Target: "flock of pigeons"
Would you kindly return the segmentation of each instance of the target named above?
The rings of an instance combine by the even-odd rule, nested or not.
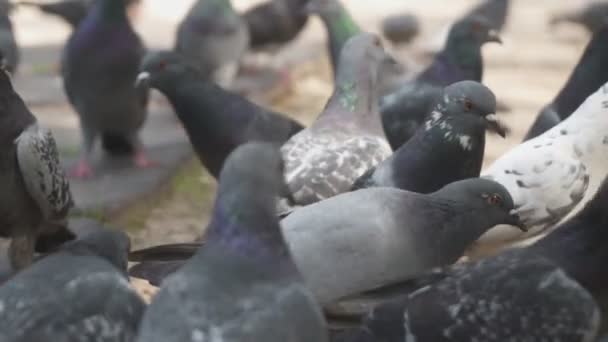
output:
[[[608,179],[608,25],[599,3],[575,15],[561,15],[552,22],[575,21],[585,24],[593,35],[577,66],[555,99],[543,109],[524,140],[482,171],[486,130],[506,137],[508,130],[498,119],[496,95],[483,84],[482,45],[497,41],[508,14],[509,0],[486,0],[452,24],[443,48],[423,71],[414,75],[385,51],[379,37],[363,31],[340,0],[270,0],[239,15],[228,0],[197,0],[178,28],[176,43],[172,51],[147,52],[126,15],[132,0],[69,0],[55,4],[20,3],[62,16],[75,28],[63,51],[61,71],[68,100],[81,118],[82,156],[70,176],[88,179],[94,174],[89,158],[97,141],[109,155],[129,155],[137,168],[153,166],[140,139],[150,88],[159,89],[171,103],[201,162],[219,182],[212,218],[203,240],[131,251],[127,234],[92,223],[82,233],[68,226],[67,219],[73,200],[52,133],[40,125],[13,88],[10,75],[17,70],[19,54],[8,15],[13,5],[3,0],[0,24],[0,49],[4,58],[0,83],[0,237],[10,238],[9,257],[13,271],[0,287],[0,341],[198,342],[243,341],[361,342],[382,341],[600,341],[608,308],[608,273],[602,271],[608,254]],[[309,127],[253,103],[229,90],[245,52],[277,49],[298,35],[311,15],[318,15],[326,25],[335,86],[327,105]],[[386,38],[396,43],[409,42],[419,30],[419,22],[409,14],[387,18],[383,25]],[[504,245],[526,241],[526,245],[475,261],[456,262],[477,243]],[[128,282],[129,273],[161,287],[153,302],[147,307]],[[128,270],[128,261],[139,262]]]

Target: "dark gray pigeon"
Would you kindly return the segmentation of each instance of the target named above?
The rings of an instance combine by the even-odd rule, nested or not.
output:
[[[414,276],[436,266],[451,264],[461,257],[467,247],[486,231],[498,224],[520,225],[518,217],[509,213],[514,207],[509,194],[502,186],[492,181],[476,178],[453,183],[430,195],[425,195],[389,188],[365,189],[340,195],[297,210],[280,222],[295,262],[314,294],[321,303],[328,304],[340,298]],[[164,260],[160,263],[149,263],[136,269],[139,277],[151,278],[156,283],[179,267],[179,263],[191,256],[196,244],[174,244],[132,253],[139,260]]]
[[[20,59],[20,51],[16,40],[12,23],[9,15],[11,7],[7,0],[3,3],[0,3],[0,52],[3,56],[3,60],[2,62],[6,70],[12,73],[16,72]]]
[[[243,17],[247,25],[250,37],[250,48],[254,50],[265,50],[277,46],[281,46],[295,39],[305,26],[308,20],[308,15],[305,11],[304,8],[308,0],[268,0],[249,9],[243,13]]]
[[[75,177],[82,178],[91,177],[93,173],[91,166],[91,155],[95,143],[100,137],[104,149],[112,155],[125,154],[131,155],[136,166],[141,168],[153,166],[152,162],[145,157],[144,149],[139,133],[147,115],[148,90],[134,87],[140,63],[145,53],[143,44],[129,22],[126,11],[127,0],[97,0],[84,20],[73,33],[64,50],[62,65],[62,73],[67,97],[79,116],[83,141],[80,161],[71,174]]]
[[[515,250],[492,258],[473,263],[453,266],[449,271],[449,275],[438,283],[422,288],[408,296],[393,300],[374,309],[364,319],[363,327],[351,338],[350,342],[372,342],[376,341],[393,342],[409,341],[426,342],[459,341],[549,341],[590,342],[594,340],[599,328],[600,312],[592,296],[579,284],[553,263],[543,257],[525,257]],[[339,335],[331,341],[341,340]]]
[[[33,1],[18,1],[19,5],[35,7],[41,11],[48,14],[54,15],[59,17],[67,23],[73,28],[76,28],[85,17],[86,17],[87,13],[93,2],[92,0],[61,0],[54,2],[44,2],[44,3]]]
[[[224,87],[229,86],[236,74],[240,60],[249,48],[249,37],[248,28],[244,20],[233,8],[230,0],[196,0],[186,16],[179,25],[176,38],[175,51],[184,56],[189,63],[199,68],[202,73],[211,78]]]
[[[479,83],[472,81],[462,81],[446,87],[435,108],[423,126],[418,129],[416,135],[401,147],[389,158],[362,176],[354,185],[354,189],[379,186],[394,187],[414,192],[425,193],[433,192],[452,182],[468,178],[478,177],[481,171],[485,147],[485,137],[486,129],[493,130],[504,137],[506,132],[496,120],[496,99],[491,90]]]
[[[608,259],[607,239],[608,209],[608,181],[604,181],[597,193],[582,211],[532,246],[505,253],[483,261],[434,271],[390,288],[377,289],[367,297],[400,298],[378,308],[368,315],[364,329],[356,332],[345,332],[346,336],[359,335],[359,340],[353,337],[352,341],[402,341],[407,335],[403,328],[404,309],[407,308],[410,331],[419,341],[445,341],[443,337],[432,336],[433,331],[441,331],[451,323],[457,340],[491,340],[480,336],[484,332],[492,331],[496,333],[496,341],[511,338],[548,338],[553,341],[593,341],[600,317],[588,291],[598,303],[602,313],[608,312],[608,279],[604,266]],[[449,317],[449,312],[456,312],[461,317],[468,317],[471,313],[475,319],[471,321],[451,319],[439,326],[428,327],[423,322],[439,322]],[[465,299],[470,303],[466,306],[454,307],[459,298]],[[491,312],[474,312],[477,307]],[[502,329],[507,321],[510,332]],[[459,287],[458,294],[452,292]]]
[[[570,116],[585,100],[589,96],[605,83],[608,82],[608,66],[606,62],[608,58],[608,25],[605,25],[602,29],[598,29],[593,36],[581,58],[566,83],[552,102],[544,107],[538,115],[524,139],[525,142],[540,135]]]
[[[160,291],[144,316],[137,341],[145,342],[198,341],[291,341],[296,342],[327,341],[325,322],[321,312],[311,293],[304,285],[283,238],[275,213],[276,196],[285,189],[282,173],[283,166],[278,148],[266,143],[251,143],[238,148],[231,154],[222,170],[212,221],[206,234],[208,243],[183,267],[164,282]]]
[[[551,27],[564,23],[571,23],[580,25],[592,33],[604,28],[608,22],[608,2],[604,1],[593,1],[576,11],[562,13],[553,16],[550,21]]]
[[[138,83],[159,89],[168,98],[184,126],[192,144],[202,163],[216,179],[227,156],[237,147],[250,141],[266,141],[282,144],[303,128],[301,124],[283,115],[260,107],[239,95],[228,92],[207,79],[195,68],[187,64],[184,59],[174,52],[159,52],[148,55],[143,61]]]
[[[50,341],[59,342],[128,342],[134,339],[141,316],[146,308],[144,302],[130,286],[126,271],[129,240],[125,233],[114,231],[100,231],[66,244],[55,252],[43,258],[11,279],[0,287],[0,340],[16,342]]]
[[[488,21],[492,27],[496,30],[500,32],[504,27],[508,18],[509,10],[510,0],[483,0],[475,7],[470,10],[466,15],[468,17],[481,17]]]
[[[426,119],[443,88],[453,83],[465,80],[470,80],[481,82],[483,74],[483,61],[481,51],[482,45],[488,42],[501,42],[497,33],[487,21],[478,17],[467,17],[453,25],[444,48],[435,58],[431,65],[413,79],[399,85],[397,89],[382,98],[381,105],[382,120],[385,132],[393,150],[397,149],[414,135],[417,129]]]
[[[59,234],[63,231],[66,217],[73,204],[72,196],[59,157],[56,144],[51,132],[39,126],[36,118],[29,110],[21,98],[13,89],[9,75],[3,68],[0,72],[0,147],[0,178],[1,182],[0,201],[0,237],[12,239],[9,251],[11,263],[14,269],[18,270],[30,264],[33,257],[37,236]]]
[[[334,91],[324,110],[310,127],[293,136],[281,149],[285,163],[285,172],[287,183],[291,191],[293,203],[287,203],[287,207],[298,205],[306,205],[348,191],[361,175],[388,157],[392,153],[383,132],[377,105],[377,86],[379,70],[388,56],[384,51],[378,37],[371,34],[363,33],[350,39],[345,46],[342,53]]]
[[[420,32],[420,21],[415,15],[407,13],[408,14],[400,14],[388,16],[382,21],[381,25],[383,36],[395,45],[410,43]]]

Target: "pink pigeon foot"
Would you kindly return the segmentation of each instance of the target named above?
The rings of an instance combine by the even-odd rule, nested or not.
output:
[[[69,172],[69,176],[74,177],[72,178],[85,179],[90,178],[93,176],[93,172],[92,168],[89,163],[85,160],[82,160],[78,162],[78,164]]]
[[[153,161],[149,160],[143,152],[137,152],[134,157],[134,164],[139,168],[149,168],[158,166],[158,163]]]

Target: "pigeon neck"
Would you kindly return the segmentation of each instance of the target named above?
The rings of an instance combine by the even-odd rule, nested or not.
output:
[[[456,66],[462,74],[460,79],[455,80],[453,81],[468,80],[481,81],[482,79],[483,62],[480,44],[470,39],[462,38],[461,39],[453,38],[447,41],[445,49],[437,56],[436,63],[445,65],[447,67],[452,66]]]
[[[254,184],[241,184],[232,185],[242,189],[234,189],[224,190],[221,183],[213,214],[213,218],[209,226],[207,237],[209,243],[221,249],[226,253],[247,258],[263,266],[288,270],[295,270],[275,212],[275,198],[265,190]]]
[[[603,85],[608,78],[608,66],[606,62],[608,59],[608,47],[605,43],[608,39],[608,27],[604,27],[603,29],[597,32],[594,36],[564,87],[560,91],[553,102],[553,107],[562,120],[569,116],[584,102],[587,97]]]
[[[362,31],[346,9],[340,6],[340,10],[334,11],[327,11],[320,14],[321,18],[325,24],[329,36],[329,40],[331,47],[330,51],[332,55],[332,63],[335,71],[336,69],[342,48],[349,39]]]
[[[119,20],[127,20],[126,6],[126,0],[100,0],[92,10],[95,13],[107,19]]]
[[[376,89],[377,77],[376,72],[372,71],[370,66],[359,63],[353,68],[347,68],[343,67],[339,69],[336,81],[336,86],[332,95],[327,104],[324,115],[337,116],[344,116],[351,117],[361,122],[372,126],[367,126],[382,132],[378,103],[378,95]]]
[[[14,145],[14,140],[29,126],[35,123],[36,119],[33,115],[27,108],[25,104],[22,100],[13,90],[11,84],[0,86],[0,147],[10,146],[12,148]]]

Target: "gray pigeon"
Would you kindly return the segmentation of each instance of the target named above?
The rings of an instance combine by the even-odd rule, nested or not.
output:
[[[55,252],[43,258],[18,274],[0,287],[0,340],[16,342],[50,341],[57,342],[131,342],[135,336],[139,322],[146,305],[130,285],[126,272],[129,238],[122,232],[105,230],[92,233],[72,242],[67,243]]]
[[[276,46],[284,45],[296,38],[306,25],[308,19],[308,15],[304,9],[305,5],[310,0],[269,0],[252,7],[242,15],[247,24],[250,37],[250,48],[254,50],[266,50]]]
[[[230,0],[196,0],[178,28],[175,51],[183,55],[190,64],[198,67],[202,73],[211,78],[221,85],[225,87],[230,85],[238,69],[239,62],[248,49],[249,43],[249,37],[248,28],[244,20],[233,8]]]
[[[483,60],[480,48],[487,42],[502,42],[491,24],[483,18],[475,17],[467,17],[453,25],[444,48],[435,58],[431,65],[413,79],[400,83],[398,87],[381,98],[381,109],[383,126],[391,146],[395,150],[412,137],[418,128],[426,119],[432,108],[445,87],[456,82],[467,80],[481,82],[483,77]]]
[[[506,189],[497,183],[484,179],[474,178],[453,183],[432,194],[425,195],[389,188],[366,189],[344,194],[297,210],[281,222],[286,240],[297,265],[320,302],[326,305],[340,298],[411,277],[431,268],[452,263],[462,256],[467,248],[485,232],[496,225],[508,223],[521,227],[518,217],[510,213],[514,208],[512,199]]]
[[[11,7],[10,3],[7,1],[0,3],[0,53],[2,54],[4,67],[11,73],[15,73],[20,60],[20,51],[15,36],[12,22],[9,16]]]
[[[282,230],[295,262],[317,299],[325,305],[343,297],[412,277],[430,268],[455,262],[480,235],[497,224],[510,224],[521,226],[518,217],[509,213],[514,207],[509,194],[503,186],[488,180],[476,178],[453,183],[432,194],[426,195],[389,188],[375,188],[346,193],[297,210],[281,222]],[[145,265],[138,268],[139,275],[156,283],[180,267],[184,260],[191,256],[197,243],[162,246],[132,253]],[[156,259],[166,261],[159,263],[145,263]]]
[[[410,140],[398,149],[392,156],[364,175],[355,184],[353,189],[378,186],[395,187],[405,190],[422,193],[434,192],[446,185],[455,181],[479,176],[484,156],[486,128],[496,132],[504,137],[506,133],[496,119],[496,99],[491,90],[479,83],[472,81],[462,81],[446,87],[434,110],[425,123]]]
[[[565,272],[549,260],[539,256],[522,255],[519,251],[511,251],[495,257],[476,262],[453,266],[447,272],[444,279],[401,298],[390,301],[375,308],[364,319],[363,327],[349,337],[351,342],[394,342],[409,341],[426,342],[471,341],[551,341],[590,342],[595,340],[600,322],[600,311],[592,296]],[[331,341],[345,340],[339,335]]]
[[[336,195],[349,190],[357,179],[365,172],[389,156],[391,152],[383,131],[378,110],[376,89],[380,67],[388,57],[381,46],[379,38],[371,34],[363,33],[350,39],[343,49],[337,76],[335,89],[324,110],[310,127],[295,135],[280,148],[285,162],[285,172],[287,183],[291,191],[293,203],[288,203],[287,207],[298,205],[307,205]]]
[[[112,155],[126,154],[131,155],[137,167],[149,167],[154,164],[145,156],[139,133],[147,115],[146,107],[148,98],[148,90],[134,87],[140,63],[145,53],[143,44],[129,22],[126,11],[128,0],[98,0],[93,6],[84,20],[73,33],[64,50],[62,65],[62,72],[66,94],[71,104],[79,115],[83,141],[80,161],[71,174],[75,177],[82,178],[91,177],[93,173],[91,166],[91,154],[96,140],[100,137],[104,149]]]
[[[250,143],[237,148],[229,157],[220,175],[220,183],[212,220],[206,235],[208,241],[186,265],[164,281],[160,291],[144,316],[137,341],[142,342],[258,341],[273,342],[285,341],[320,342],[327,341],[325,321],[320,310],[311,293],[304,285],[283,238],[275,213],[276,196],[285,189],[282,173],[283,164],[278,149],[268,143]]]
[[[59,157],[56,144],[51,132],[39,126],[36,119],[13,88],[7,71],[1,69],[0,74],[0,128],[0,177],[2,190],[0,196],[0,237],[12,239],[9,253],[13,269],[19,270],[32,262],[36,240],[39,235],[59,234],[63,231],[66,217],[73,204],[72,196]]]
[[[386,17],[382,22],[382,28],[383,36],[395,45],[410,43],[420,32],[420,23],[418,18],[411,14],[397,14]]]

